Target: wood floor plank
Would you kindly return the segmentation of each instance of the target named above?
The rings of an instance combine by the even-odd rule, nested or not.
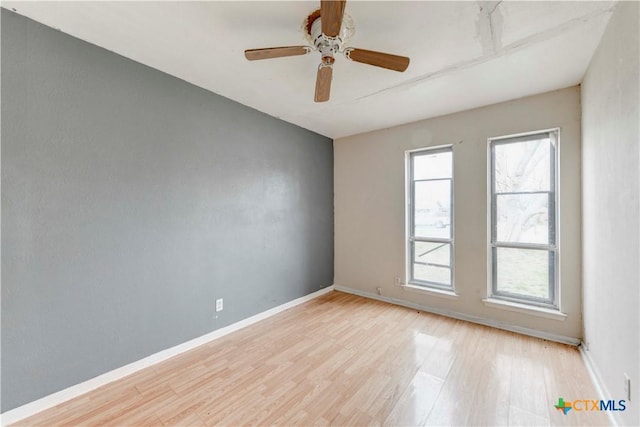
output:
[[[505,345],[509,340],[510,332],[492,330],[485,328],[482,339],[487,347],[480,355],[483,359],[480,378],[470,405],[471,409],[469,416],[468,424],[476,426],[503,426],[509,424],[509,393],[511,378],[511,356],[506,354],[511,350]],[[493,410],[486,409],[491,407]]]
[[[347,425],[607,425],[606,414],[573,411],[565,416],[553,407],[559,396],[568,399],[595,398],[596,393],[576,348],[338,292],[333,292],[131,375],[19,422],[19,426],[170,425],[214,426],[223,425],[305,425],[324,426]]]
[[[477,353],[482,351],[478,331],[482,327],[475,325],[471,328],[456,328],[451,335],[452,341],[448,353],[443,357],[451,361],[451,366],[447,374],[441,391],[436,402],[427,419],[426,425],[466,425],[471,409],[468,402],[473,396],[478,380],[478,368]],[[474,350],[472,351],[464,351],[465,348]]]
[[[180,427],[184,426],[195,427],[207,427],[206,423],[205,423],[197,413],[189,411],[189,412],[182,413],[178,414],[170,419],[166,421],[162,421],[164,426],[171,426]]]
[[[400,397],[397,402],[391,413],[384,421],[384,425],[391,426],[420,426],[425,424],[427,417],[431,411],[441,390],[444,381],[441,379],[422,372],[418,371],[405,391]]]

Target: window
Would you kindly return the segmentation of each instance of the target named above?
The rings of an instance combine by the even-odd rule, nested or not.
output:
[[[549,307],[557,307],[557,213],[557,158],[558,130],[509,137],[490,139],[491,235],[491,297]]]
[[[452,221],[453,183],[453,158],[451,146],[410,152],[408,154],[408,229],[407,246],[408,262],[407,268],[408,284],[431,287],[449,290],[453,289],[452,271],[453,257]]]

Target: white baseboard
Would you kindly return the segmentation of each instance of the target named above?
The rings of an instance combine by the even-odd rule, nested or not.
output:
[[[577,346],[581,343],[578,338],[564,336],[551,333],[518,326],[490,319],[424,305],[418,304],[403,300],[379,295],[359,290],[336,284],[334,284],[334,289],[340,291],[393,304],[440,315],[492,327],[552,341]]]
[[[246,327],[293,307],[316,298],[334,290],[332,285],[291,301],[199,337],[149,356],[70,387],[8,411],[0,415],[0,425],[4,427],[69,400],[155,364]]]
[[[588,373],[595,388],[599,398],[603,400],[609,400],[612,395],[608,392],[607,388],[602,380],[598,369],[584,343],[581,343],[579,349],[583,360],[587,368]],[[618,421],[616,416],[613,411],[606,411],[612,426],[618,426],[623,424]]]

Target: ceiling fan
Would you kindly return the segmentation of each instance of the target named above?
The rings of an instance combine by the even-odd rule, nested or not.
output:
[[[349,35],[343,25],[344,14],[346,0],[321,0],[321,7],[307,17],[305,28],[314,46],[288,46],[245,50],[245,56],[249,61],[308,54],[313,51],[319,51],[322,56],[317,74],[314,101],[319,102],[329,101],[332,76],[332,68],[335,61],[334,54],[341,53],[349,60],[401,72],[406,70],[411,60],[407,57],[344,46],[345,41]]]

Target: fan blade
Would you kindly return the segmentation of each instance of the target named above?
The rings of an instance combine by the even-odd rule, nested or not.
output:
[[[349,59],[358,62],[401,72],[405,71],[409,65],[410,59],[407,57],[367,50],[354,48],[347,48],[345,51],[345,56]]]
[[[318,69],[317,76],[315,92],[315,102],[324,102],[329,100],[332,76],[332,66],[325,66],[321,65]]]
[[[245,50],[245,55],[246,59],[251,60],[258,60],[275,58],[300,55],[304,55],[310,52],[312,50],[306,46],[287,46],[285,47],[275,47],[271,48],[255,49]]]
[[[320,15],[322,27],[322,31],[326,36],[335,37],[340,33],[346,2],[346,0],[321,0],[321,15]]]

